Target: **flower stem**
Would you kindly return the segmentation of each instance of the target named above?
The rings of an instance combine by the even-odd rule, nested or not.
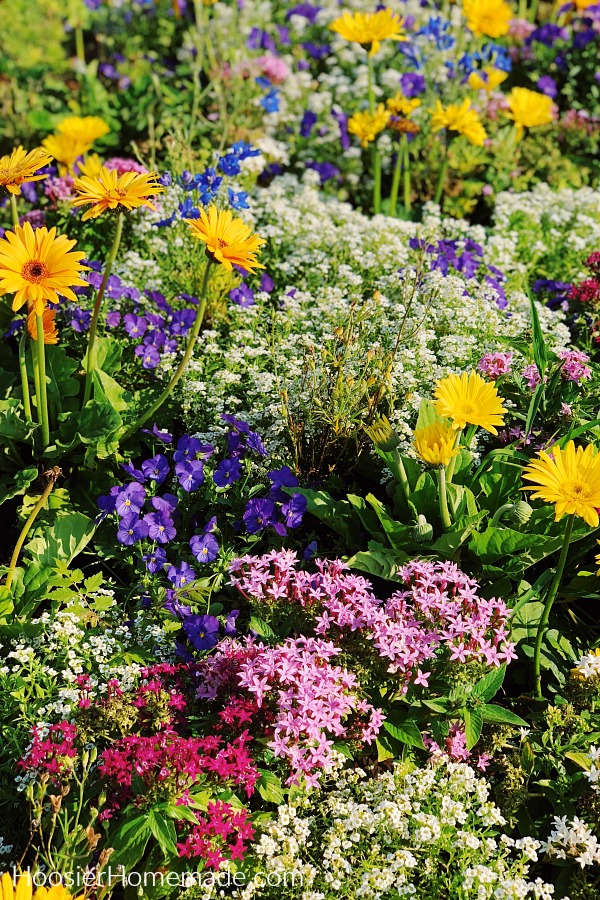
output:
[[[445,531],[449,531],[452,525],[448,505],[447,495],[446,472],[445,467],[438,467],[438,486],[440,513],[444,532]]]
[[[447,474],[447,479],[448,483],[452,482],[458,454],[455,454],[450,461],[448,465]],[[454,444],[453,449],[459,448],[462,433],[462,429],[458,429],[456,435]]]
[[[553,580],[547,595],[537,631],[533,659],[534,685],[536,699],[543,699],[541,687],[541,651],[544,634],[549,619],[550,613],[562,579],[570,544],[573,529],[575,514],[569,514],[562,547]]]
[[[50,473],[48,483],[22,529],[14,549],[9,565],[5,585],[6,588],[10,589],[14,577],[19,555],[29,532],[38,514],[45,505],[48,498],[57,480],[59,469]]]
[[[445,153],[439,175],[434,201],[436,204],[440,204],[444,189],[449,160],[448,155],[448,146],[446,145]]]
[[[374,182],[373,205],[375,215],[381,212],[381,156],[377,147],[373,146],[373,160]]]
[[[13,227],[19,226],[19,219],[17,203],[17,196],[10,192],[10,200],[12,219]]]
[[[403,195],[405,212],[408,213],[411,209],[411,195],[410,172],[410,149],[406,134],[403,138],[404,151],[403,172]]]
[[[39,375],[39,392],[37,396],[37,401],[38,415],[41,427],[42,437],[42,449],[45,450],[49,444],[49,423],[47,397],[46,376],[44,335],[43,316],[36,312],[37,334],[37,363]]]
[[[123,443],[135,434],[138,429],[150,418],[156,413],[171,393],[185,371],[193,352],[203,321],[207,303],[209,277],[214,264],[211,259],[207,263],[202,282],[200,301],[185,353],[177,369],[162,394],[126,431],[119,440]]]
[[[403,162],[403,145],[401,141],[398,146],[391,187],[389,213],[390,217],[395,217],[396,213],[396,208]]]
[[[93,310],[88,340],[86,367],[86,375],[83,404],[84,407],[91,397],[92,375],[95,365],[95,342],[98,322],[107,283],[120,246],[124,220],[124,212],[119,212],[117,219],[116,228],[112,246],[106,262],[103,277],[96,298]]]
[[[74,28],[75,35],[76,55],[79,61],[85,66],[86,62],[85,57],[85,50],[83,30],[81,26],[79,25]]]
[[[23,403],[26,419],[32,421],[32,415],[28,377],[27,373],[26,354],[27,329],[25,326],[19,342],[19,364],[23,396]]]

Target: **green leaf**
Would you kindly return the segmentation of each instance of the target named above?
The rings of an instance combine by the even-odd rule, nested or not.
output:
[[[111,858],[112,864],[124,866],[126,870],[131,869],[137,864],[144,854],[148,842],[152,836],[152,831],[146,814],[128,820],[121,824],[114,835],[109,840],[109,845],[114,849]]]
[[[484,704],[480,709],[483,717],[483,721],[495,724],[504,724],[527,728],[528,723],[512,712],[500,706],[493,704]]]
[[[27,489],[34,481],[38,475],[38,470],[34,467],[29,467],[20,470],[16,473],[13,480],[7,484],[0,484],[0,505],[6,501],[24,493]]]
[[[424,398],[420,402],[417,422],[415,426],[415,430],[423,428],[431,425],[438,421],[444,421],[438,414],[434,404],[431,400]]]
[[[259,769],[260,777],[256,783],[256,787],[263,800],[279,805],[283,803],[285,796],[280,779],[275,775],[267,770],[263,769]]]
[[[585,753],[581,752],[569,751],[564,754],[566,758],[567,758],[574,762],[577,766],[585,771],[589,771],[591,767],[591,761],[589,755]]]
[[[387,717],[383,723],[383,728],[394,738],[400,742],[419,749],[425,749],[420,729],[417,721],[407,715],[394,711],[387,713]]]
[[[533,352],[534,360],[543,383],[544,376],[547,366],[547,349],[544,334],[540,322],[536,304],[533,298],[533,295],[530,291],[529,295],[532,326]]]
[[[93,380],[94,398],[101,402],[108,402],[116,411],[120,413],[127,409],[130,405],[132,400],[132,395],[121,387],[118,382],[105,372],[96,368],[93,372]]]
[[[294,487],[295,488],[283,488],[284,492],[290,494],[299,493],[307,498],[307,511],[340,535],[344,540],[348,549],[353,549],[361,546],[359,521],[353,510],[351,504],[346,501],[334,501],[328,493],[323,491],[316,491]]]
[[[465,733],[467,750],[471,750],[479,740],[482,731],[484,718],[480,709],[466,708],[463,714],[465,726]]]
[[[493,698],[502,685],[506,671],[506,664],[494,669],[482,677],[475,685],[471,694],[485,702],[487,702]]]
[[[528,776],[530,776],[534,767],[534,754],[530,742],[526,740],[522,742],[520,757],[521,766]]]
[[[13,398],[4,400],[0,400],[0,437],[15,441],[26,441],[32,433],[32,429],[21,416],[22,409],[22,405],[20,401]]]
[[[525,437],[528,438],[531,432],[532,427],[540,407],[545,391],[545,385],[543,381],[536,386],[530,402],[527,414],[525,428]]]
[[[397,580],[396,576],[399,568],[407,563],[410,558],[407,554],[397,550],[390,549],[374,541],[369,541],[367,551],[358,552],[352,557],[348,559],[348,565],[352,568],[392,581]]]
[[[249,629],[257,632],[260,636],[265,638],[270,641],[277,641],[277,635],[269,625],[262,618],[252,615],[249,622]]]
[[[161,850],[166,860],[177,855],[176,841],[177,837],[174,825],[172,820],[163,818],[156,809],[150,809],[147,818],[147,823]]]
[[[93,520],[81,513],[72,513],[57,518],[51,527],[45,526],[40,535],[33,538],[26,544],[26,550],[33,559],[40,565],[54,566],[57,560],[64,560],[68,566],[72,561],[87,545],[95,532],[96,526]]]

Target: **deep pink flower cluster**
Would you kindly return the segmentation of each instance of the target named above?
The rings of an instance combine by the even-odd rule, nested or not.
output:
[[[384,660],[389,660],[388,671],[399,675],[404,693],[411,684],[427,686],[427,678],[431,673],[422,670],[426,662],[434,659],[441,648],[446,648],[450,659],[462,662],[479,658],[492,667],[515,658],[514,647],[508,640],[507,622],[510,612],[502,600],[481,598],[478,594],[478,583],[459,570],[454,563],[413,561],[399,571],[399,577],[408,590],[396,592],[384,604],[376,598],[368,581],[361,577],[347,573],[342,561],[316,561],[318,572],[313,574],[297,569],[294,553],[274,551],[262,557],[247,556],[234,562],[232,569],[232,582],[250,599],[261,602],[290,601],[315,611],[315,632],[321,636],[329,635],[334,627],[338,631],[362,631]]]
[[[32,741],[24,756],[19,762],[19,766],[27,770],[35,769],[40,773],[45,773],[57,777],[63,777],[71,771],[78,756],[78,751],[75,745],[77,734],[76,726],[65,721],[52,725],[46,730],[44,737],[39,727],[33,727]]]
[[[217,869],[226,858],[224,851],[229,858],[243,860],[248,847],[248,842],[253,839],[255,831],[250,822],[246,809],[236,810],[227,803],[219,801],[215,803],[209,803],[205,817],[196,812],[199,823],[193,827],[183,842],[177,843],[179,857],[195,858],[200,857],[204,859],[206,867]]]
[[[174,799],[181,801],[198,780],[204,780],[207,773],[215,773],[222,782],[242,786],[250,797],[259,775],[247,747],[251,740],[249,733],[245,731],[231,742],[227,742],[218,734],[202,738],[185,738],[168,728],[151,736],[132,735],[121,738],[103,753],[99,769],[103,776],[111,779],[121,788],[128,788],[128,795],[133,789],[134,779],[141,780],[148,791],[169,780],[169,792],[174,795]]]
[[[592,371],[589,365],[590,358],[585,352],[574,349],[565,349],[557,351],[559,358],[563,361],[562,372],[562,377],[569,381],[576,382],[588,379],[592,377]]]
[[[348,726],[345,720],[358,715],[369,718],[358,726],[358,736],[364,743],[371,743],[378,733],[384,718],[382,714],[365,700],[360,698],[357,677],[342,667],[332,665],[331,660],[342,651],[332,643],[310,637],[302,637],[295,639],[288,639],[282,644],[272,647],[256,644],[254,657],[242,664],[240,671],[240,685],[254,695],[259,706],[273,699],[276,707],[273,728],[273,738],[268,744],[277,756],[287,759],[292,769],[288,783],[296,783],[303,774],[308,784],[314,786],[318,784],[321,770],[331,765],[334,760],[334,742],[348,736]]]
[[[529,388],[533,391],[540,384],[541,378],[537,367],[535,363],[534,363],[524,367],[522,374],[523,379],[528,383]]]
[[[453,722],[450,726],[448,735],[444,742],[444,747],[442,748],[432,739],[428,735],[423,735],[423,740],[428,751],[433,755],[445,755],[456,761],[464,762],[468,762],[483,771],[487,768],[492,758],[488,753],[478,753],[470,754],[467,748],[466,735],[462,723]]]
[[[502,376],[510,373],[512,368],[513,353],[509,351],[507,352],[497,352],[485,354],[478,362],[477,367],[480,372],[493,380],[495,380]]]

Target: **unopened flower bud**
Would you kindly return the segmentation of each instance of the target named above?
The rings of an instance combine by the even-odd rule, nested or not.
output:
[[[433,528],[430,523],[428,523],[425,516],[421,514],[418,517],[417,524],[410,529],[411,538],[418,543],[423,543],[432,539],[433,535]]]
[[[531,517],[533,510],[530,504],[525,501],[518,501],[513,504],[507,512],[507,518],[512,523],[522,525],[527,523]]]
[[[365,430],[377,448],[383,452],[391,452],[398,448],[400,441],[397,434],[393,429],[388,421],[387,417],[383,416],[376,420],[370,428],[365,428]]]

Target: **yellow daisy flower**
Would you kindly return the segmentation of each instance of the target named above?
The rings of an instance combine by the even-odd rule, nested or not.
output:
[[[106,122],[102,118],[94,116],[78,117],[80,116],[71,116],[62,120],[57,127],[58,132],[67,136],[77,142],[91,146],[95,141],[109,133],[110,129]]]
[[[391,114],[397,116],[409,117],[415,109],[417,109],[421,104],[420,98],[407,98],[399,91],[393,98],[389,98],[386,102],[386,105]]]
[[[52,310],[46,307],[43,311],[42,317],[43,321],[44,339],[44,344],[49,344],[53,345],[58,343],[59,333],[55,323],[56,310]],[[33,340],[37,340],[37,318],[35,308],[32,308],[27,317],[27,328],[30,335]]]
[[[463,12],[469,28],[475,35],[496,38],[509,34],[510,20],[514,17],[510,5],[503,0],[463,0]]]
[[[440,100],[436,100],[436,107],[432,111],[431,125],[432,131],[436,133],[445,128],[465,136],[470,143],[477,146],[483,146],[487,134],[481,122],[477,111],[471,107],[470,99],[466,98],[461,104],[451,104],[447,107],[443,107]]]
[[[53,156],[40,147],[29,152],[25,151],[23,147],[19,146],[13,150],[11,154],[0,157],[0,187],[4,188],[9,192],[16,195],[20,194],[20,184],[35,181],[45,178],[47,176],[35,174],[38,170],[51,162]]]
[[[193,236],[205,243],[208,256],[231,271],[235,264],[248,272],[265,267],[257,261],[256,254],[266,241],[255,234],[251,234],[251,230],[240,218],[234,218],[230,210],[219,210],[212,204],[207,211],[200,209],[200,219],[185,219],[190,226]]]
[[[390,120],[391,114],[385,109],[384,105],[379,103],[374,113],[367,111],[358,112],[349,118],[347,124],[348,132],[358,137],[362,146],[366,147],[370,142],[374,141],[378,134],[382,132]]]
[[[86,254],[82,252],[70,252],[77,242],[62,235],[56,237],[56,229],[39,228],[34,231],[30,223],[26,222],[23,227],[16,225],[13,231],[6,231],[4,239],[0,243],[0,290],[6,293],[14,293],[12,308],[15,312],[27,302],[33,305],[37,314],[43,315],[46,300],[57,304],[61,295],[73,301],[78,300],[71,287],[88,285],[79,275],[88,268],[80,264]]]
[[[365,48],[370,47],[369,55],[373,56],[379,51],[381,41],[388,39],[402,42],[407,40],[402,28],[404,20],[398,15],[386,8],[372,13],[350,12],[346,11],[329,25],[330,29],[349,41],[361,44]]]
[[[423,461],[435,466],[447,466],[452,458],[458,453],[458,447],[455,447],[456,433],[452,426],[443,421],[437,421],[432,424],[415,430],[414,435],[414,444],[416,452]]]
[[[72,174],[74,165],[78,158],[87,153],[91,146],[89,143],[75,140],[69,135],[59,133],[50,135],[43,140],[42,144],[44,149],[60,164],[59,167],[61,174],[69,173]]]
[[[524,470],[523,479],[533,484],[521,490],[534,490],[533,497],[555,504],[555,521],[559,520],[566,514],[573,514],[583,519],[592,527],[598,527],[599,522],[598,509],[600,505],[600,456],[593,445],[577,446],[570,440],[563,451],[558,445],[552,447],[552,458],[546,451],[538,451],[538,459],[533,460]]]
[[[78,196],[72,203],[73,207],[91,206],[82,217],[82,221],[97,217],[107,210],[114,210],[122,208],[129,211],[144,206],[155,211],[155,207],[148,198],[165,190],[156,181],[156,173],[145,173],[127,172],[119,175],[117,171],[102,167],[99,175],[95,178],[84,176],[75,179],[74,188]]]
[[[102,160],[98,154],[94,153],[85,156],[85,158],[78,165],[78,171],[79,177],[84,176],[92,178],[97,178],[101,173],[103,166]]]
[[[476,90],[484,90],[489,94],[507,79],[508,73],[490,66],[486,66],[480,71],[473,70],[468,77],[468,83],[470,87]]]
[[[451,420],[454,429],[462,429],[469,425],[475,425],[493,434],[497,434],[497,427],[503,426],[503,418],[506,410],[495,386],[485,380],[476,372],[471,371],[460,375],[452,374],[439,381],[436,386],[434,404],[438,415]]]
[[[507,114],[515,123],[519,139],[525,127],[534,127],[546,125],[552,122],[554,117],[552,99],[544,94],[521,87],[514,87],[508,95],[507,99],[509,107]]]
[[[33,880],[29,874],[19,875],[15,886],[13,886],[13,881],[8,873],[4,873],[0,879],[0,900],[73,900],[72,896],[63,885],[55,885],[49,888],[41,886],[34,891]],[[83,900],[83,895],[80,895],[76,900]]]

